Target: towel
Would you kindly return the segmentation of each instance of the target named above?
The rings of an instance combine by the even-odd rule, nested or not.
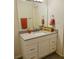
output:
[[[26,29],[27,27],[27,18],[21,18],[21,25],[22,29]]]

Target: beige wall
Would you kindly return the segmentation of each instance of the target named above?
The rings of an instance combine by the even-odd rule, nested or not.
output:
[[[58,30],[59,31],[57,43],[57,53],[61,55],[63,55],[63,50],[62,52],[63,48],[63,33],[64,19],[64,0],[48,0],[48,17],[50,20],[50,16],[53,14],[54,14],[56,21],[56,27]],[[49,26],[50,26],[50,25],[49,24]]]
[[[17,15],[18,17],[17,13],[16,0],[14,0],[14,53],[15,59],[18,55],[18,57],[21,56],[21,50],[19,37],[18,32],[19,28],[18,30],[18,22]]]

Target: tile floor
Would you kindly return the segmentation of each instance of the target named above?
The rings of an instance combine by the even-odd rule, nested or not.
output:
[[[62,57],[55,53],[52,54],[47,56],[41,59],[64,59],[64,57]],[[24,58],[20,58],[18,59],[22,59]]]
[[[55,53],[52,54],[41,59],[64,59],[64,57],[62,57]]]

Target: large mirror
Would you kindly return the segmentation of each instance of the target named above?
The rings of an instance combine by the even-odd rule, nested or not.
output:
[[[42,16],[44,18],[45,22],[44,26],[49,26],[47,25],[48,23],[48,13],[47,0],[17,0],[17,4],[18,14],[18,19],[19,27],[19,31],[23,31],[21,24],[21,18],[27,18],[27,26],[28,30],[30,28],[36,29],[34,28],[39,28],[40,25],[41,27],[41,22]]]

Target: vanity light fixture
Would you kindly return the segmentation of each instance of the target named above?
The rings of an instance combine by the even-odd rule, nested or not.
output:
[[[43,0],[33,0],[36,2],[43,2]]]
[[[39,2],[43,2],[43,0],[21,0],[24,1],[28,1]]]

